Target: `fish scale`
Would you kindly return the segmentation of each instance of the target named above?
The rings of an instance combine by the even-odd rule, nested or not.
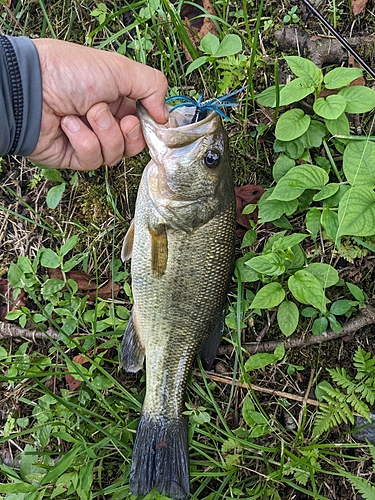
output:
[[[187,499],[189,494],[189,468],[186,419],[183,414],[187,381],[195,356],[200,353],[204,367],[211,365],[223,331],[225,301],[234,259],[235,213],[234,189],[230,167],[227,137],[219,116],[212,111],[201,122],[190,124],[192,109],[182,108],[174,112],[177,116],[166,126],[155,124],[143,107],[139,105],[138,112],[152,159],[143,173],[137,197],[134,219],[125,238],[122,255],[125,260],[131,258],[132,287],[134,302],[131,318],[124,334],[121,357],[124,370],[137,371],[146,358],[146,392],[134,445],[129,485],[133,494],[145,495],[153,488],[174,499]],[[206,153],[211,154],[215,164],[205,163]]]

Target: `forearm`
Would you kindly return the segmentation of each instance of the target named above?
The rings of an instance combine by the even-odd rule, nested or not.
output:
[[[27,156],[35,149],[39,136],[41,123],[42,109],[42,93],[41,70],[37,50],[32,41],[25,37],[11,37],[0,35],[0,157],[8,153]]]

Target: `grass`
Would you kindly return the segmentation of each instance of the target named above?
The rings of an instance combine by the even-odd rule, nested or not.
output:
[[[31,299],[14,322],[31,320],[42,328],[53,327],[59,335],[36,343],[15,338],[0,341],[0,417],[5,425],[0,433],[0,498],[10,500],[137,499],[129,491],[131,452],[144,393],[144,374],[123,374],[118,363],[120,340],[131,306],[130,275],[119,268],[118,258],[123,237],[133,212],[136,188],[147,154],[125,161],[114,170],[75,174],[64,171],[64,181],[69,187],[57,209],[49,211],[39,197],[45,197],[50,186],[37,169],[22,159],[12,159],[2,167],[2,213],[12,240],[4,243],[4,261],[0,267],[0,277],[13,270],[13,287],[22,282]],[[270,328],[269,335],[279,335],[268,317],[249,310],[252,290],[237,276],[229,295],[229,309],[235,320],[228,323],[224,342],[234,347],[233,355],[221,355],[216,382],[199,366],[190,377],[186,407],[189,429],[192,500],[254,499],[331,498],[328,485],[333,482],[340,498],[353,498],[357,490],[366,498],[372,498],[374,484],[358,482],[357,471],[364,470],[361,477],[369,481],[373,472],[374,446],[358,444],[338,430],[316,437],[313,432],[316,407],[307,402],[311,368],[319,374],[311,380],[313,387],[327,376],[319,366],[335,367],[340,346],[325,353],[324,349],[287,354],[249,373],[246,366],[249,356],[242,344],[250,332]],[[211,16],[222,41],[228,33],[241,35],[244,64],[232,54],[227,60],[217,58],[186,77],[187,53],[194,59],[201,54],[189,38],[187,25],[180,17],[181,2],[171,3],[166,0],[149,2],[58,2],[53,5],[40,0],[36,2],[16,2],[0,18],[4,33],[49,36],[121,52],[137,60],[161,68],[170,82],[170,93],[216,95],[226,77],[230,91],[249,83],[229,127],[237,185],[255,180],[267,186],[273,181],[269,170],[274,161],[269,136],[261,143],[260,116],[253,95],[266,87],[264,76],[278,84],[277,63],[268,62],[261,45],[265,20],[281,23],[273,11],[262,1],[256,6],[247,1],[233,5],[225,0],[213,2],[218,16]],[[91,301],[67,276],[66,287],[46,291],[52,267],[39,251],[43,247],[51,247],[62,260],[61,269],[72,258],[80,259],[76,267],[87,271],[94,282],[113,281],[109,299],[98,295]],[[251,383],[276,390],[274,396],[252,390]],[[67,253],[61,249],[75,236],[78,242]],[[350,347],[344,364],[352,369]],[[164,498],[152,491],[145,500]],[[288,393],[300,395],[300,403],[288,398]],[[67,373],[77,381],[73,391]],[[115,292],[115,282],[121,285],[119,297]],[[311,328],[307,319],[300,330]],[[259,161],[269,168],[256,168]],[[233,379],[229,386],[224,375]],[[19,171],[16,180],[10,172]],[[105,189],[96,189],[104,181]],[[304,371],[295,369],[303,363]],[[41,235],[34,241],[34,233]]]

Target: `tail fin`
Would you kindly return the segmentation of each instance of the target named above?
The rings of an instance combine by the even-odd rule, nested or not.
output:
[[[171,419],[159,416],[152,418],[146,414],[142,414],[139,422],[133,451],[132,464],[130,474],[130,488],[132,493],[136,495],[145,495],[155,488],[162,494],[177,500],[187,499],[189,495],[189,464],[187,438],[187,426],[186,421],[183,417]]]

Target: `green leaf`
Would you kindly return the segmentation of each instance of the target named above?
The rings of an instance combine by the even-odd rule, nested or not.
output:
[[[343,473],[343,475],[360,494],[365,500],[373,500],[375,497],[375,486],[366,479],[349,473]]]
[[[257,256],[246,262],[246,266],[247,265],[260,274],[272,276],[279,276],[285,272],[284,258],[283,260],[278,254],[274,253],[267,253],[269,254]]]
[[[77,454],[82,451],[80,445],[74,445],[72,449],[63,455],[51,469],[47,473],[41,480],[40,484],[43,485],[54,482],[69,468],[74,461]]]
[[[345,86],[349,84],[356,79],[362,76],[362,70],[358,68],[352,68],[338,67],[328,72],[324,77],[324,81],[326,89],[337,89]]]
[[[42,289],[42,294],[44,298],[47,298],[53,295],[64,288],[65,284],[63,280],[55,278],[50,278],[43,284]]]
[[[17,266],[25,273],[35,274],[34,273],[34,272],[30,259],[24,256],[19,256],[17,260]]]
[[[302,242],[308,235],[306,234],[300,233],[295,233],[277,239],[272,245],[272,250],[276,252],[277,251],[287,250]]]
[[[246,263],[255,253],[250,253],[236,260],[235,267],[235,275],[240,278],[242,282],[254,282],[259,281],[260,275],[248,266],[247,267]]]
[[[271,86],[266,89],[260,93],[255,95],[255,98],[258,103],[263,106],[268,107],[275,107],[276,105],[276,88],[275,86]],[[279,85],[279,92],[280,92],[285,85]]]
[[[78,235],[75,235],[66,240],[66,241],[61,247],[59,252],[61,256],[64,256],[76,246],[78,239]]]
[[[306,214],[305,223],[306,221],[306,228],[311,234],[314,239],[315,239],[320,230],[321,224],[320,219],[321,221],[321,211],[316,208],[311,208]]]
[[[336,315],[343,315],[347,313],[353,306],[353,301],[345,299],[341,299],[334,302],[330,308],[330,313]]]
[[[323,200],[323,208],[337,208],[339,204],[339,203],[343,196],[350,188],[351,187],[347,184],[343,184],[345,185],[340,184],[339,187],[338,191],[332,196]]]
[[[241,249],[252,245],[254,244],[257,238],[257,231],[251,229],[247,231],[244,236],[241,245]]]
[[[313,200],[316,201],[320,201],[330,197],[334,195],[339,189],[339,185],[335,183],[329,183],[323,187],[321,191],[314,195]]]
[[[344,112],[346,108],[346,101],[341,95],[337,94],[338,95],[330,95],[325,98],[317,98],[314,103],[313,108],[314,112],[318,115],[330,120],[334,120],[340,117]]]
[[[266,285],[259,290],[251,304],[249,308],[256,309],[266,309],[274,307],[280,304],[284,300],[285,296],[285,292],[280,283],[274,282]]]
[[[22,278],[24,277],[24,273],[22,271],[17,265],[12,262],[10,264],[7,278],[8,278],[9,285],[14,288],[19,288],[22,286],[21,279]]]
[[[48,208],[53,209],[55,209],[60,202],[61,200],[66,187],[66,183],[61,183],[61,184],[54,186],[51,188],[49,190],[46,197],[46,201]]]
[[[297,78],[286,84],[280,92],[280,106],[285,106],[303,99],[308,95],[314,92],[315,86],[311,83],[311,79],[306,77],[300,77],[302,78]]]
[[[339,276],[337,270],[332,266],[328,264],[324,263],[320,263],[311,263],[306,267],[307,271],[317,278],[324,289],[333,286],[339,282]]]
[[[279,361],[279,357],[274,354],[268,353],[257,353],[249,357],[244,366],[244,367],[247,372],[263,368],[266,366],[274,364],[277,361]]]
[[[275,134],[277,139],[284,141],[291,141],[299,137],[305,133],[309,127],[311,121],[310,116],[306,115],[303,110],[296,108],[287,111],[281,115],[276,125]]]
[[[309,127],[305,133],[295,141],[299,141],[304,148],[305,149],[317,148],[321,146],[322,141],[326,134],[325,128],[323,124],[316,120],[311,120]]]
[[[276,348],[275,347],[274,354],[277,360],[281,360],[285,355],[285,348],[284,343],[280,343]]]
[[[299,318],[299,313],[298,308],[295,303],[291,301],[285,300],[279,305],[277,313],[277,319],[279,327],[283,334],[288,337],[296,330],[298,324]]]
[[[347,180],[353,186],[362,186],[370,188],[375,188],[375,144],[370,141],[350,141],[345,149],[343,159],[343,170]]]
[[[0,360],[2,360],[6,359],[8,355],[7,356],[7,352],[1,345],[0,347]]]
[[[41,168],[41,172],[45,178],[49,180],[50,181],[62,183],[64,183],[64,180],[61,175],[59,171],[59,170],[52,168]]]
[[[342,113],[338,118],[333,120],[331,119],[325,119],[325,123],[328,130],[332,135],[350,135],[350,128],[349,121],[345,113]]]
[[[233,55],[238,53],[242,51],[242,43],[241,39],[238,35],[234,34],[228,34],[224,36],[224,37],[216,51],[211,54],[215,57],[225,57]]]
[[[339,237],[338,232],[339,225],[338,218],[338,214],[334,211],[328,208],[324,208],[321,215],[321,223],[326,233],[329,238],[336,242],[338,237]]]
[[[375,108],[375,91],[368,87],[362,86],[352,86],[343,88],[339,93],[347,102],[345,112],[354,114],[359,113],[364,113],[370,111]]]
[[[33,484],[18,481],[18,482],[4,484],[0,484],[0,493],[16,493],[18,494],[31,492],[35,492],[38,490],[38,486]],[[23,500],[24,496],[23,495],[22,500]]]
[[[257,206],[256,204],[247,204],[242,211],[242,214],[246,214],[248,215],[252,213],[256,210]]]
[[[275,199],[285,201],[289,201],[295,199],[303,193],[307,189],[322,189],[324,185],[328,182],[328,175],[322,168],[307,164],[302,166],[297,166],[288,171],[280,180],[271,194],[270,199]]]
[[[310,79],[312,84],[316,87],[321,83],[323,78],[322,71],[313,63],[309,60],[305,58],[298,56],[285,56],[284,58],[293,73],[298,77],[305,77]]]
[[[287,156],[283,154],[281,154],[277,159],[273,167],[273,177],[276,182],[278,182],[291,168],[295,166],[295,161]]]
[[[317,318],[313,323],[312,329],[312,333],[315,335],[320,335],[327,331],[328,325],[328,321],[326,317],[324,315],[323,317]]]
[[[274,221],[280,218],[283,214],[290,215],[294,213],[297,209],[298,205],[298,201],[296,200],[285,201],[277,200],[270,200],[269,198],[274,190],[272,188],[264,193],[258,203],[258,215],[259,221],[264,222]]]
[[[302,309],[301,314],[304,317],[311,318],[315,318],[319,313],[320,312],[316,309],[312,307],[307,307]]]
[[[192,62],[188,67],[186,71],[186,75],[190,74],[190,73],[204,64],[208,61],[208,57],[206,56],[201,56],[203,57],[199,57]]]
[[[58,255],[52,250],[48,248],[42,248],[39,252],[40,259],[40,263],[43,267],[50,268],[55,268],[59,267],[60,263],[60,259]]]
[[[103,375],[97,375],[97,376],[93,378],[92,383],[91,381],[92,386],[99,390],[103,390],[107,389],[113,385],[112,380],[107,377]]]
[[[216,52],[217,51],[220,44],[219,38],[211,33],[207,33],[203,38],[200,43],[200,49],[207,54],[213,56]]]
[[[375,234],[375,194],[372,189],[365,187],[353,187],[346,192],[339,203],[338,216],[338,236],[348,235],[359,236],[371,236]]]
[[[299,270],[294,275],[289,278],[288,283],[289,289],[296,300],[302,304],[311,305],[325,313],[327,300],[324,293],[323,288],[318,279],[308,271],[304,270]]]
[[[365,300],[365,297],[363,292],[358,286],[348,282],[346,282],[346,284],[348,288],[351,293],[360,304],[364,304]]]

